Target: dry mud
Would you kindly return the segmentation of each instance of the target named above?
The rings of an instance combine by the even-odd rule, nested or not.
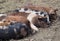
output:
[[[37,5],[42,6],[49,7],[49,6],[54,8],[58,8],[59,11],[57,12],[58,16],[57,20],[48,28],[40,28],[40,31],[34,35],[32,36],[27,37],[23,39],[17,40],[13,40],[13,39],[9,41],[60,41],[60,16],[59,18],[60,14],[60,0],[0,0],[0,13],[4,13],[9,11],[10,9],[10,11],[20,7],[21,6],[27,5],[29,2],[33,4],[33,5]]]

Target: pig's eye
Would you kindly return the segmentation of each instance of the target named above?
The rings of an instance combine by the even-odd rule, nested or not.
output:
[[[29,10],[27,9],[29,8],[24,8],[25,11]]]
[[[45,22],[47,22],[47,18],[39,18],[37,19]]]
[[[2,21],[5,22],[7,21]]]
[[[15,24],[11,22],[10,25],[11,25]]]

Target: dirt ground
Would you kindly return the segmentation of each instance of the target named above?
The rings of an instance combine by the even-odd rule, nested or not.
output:
[[[60,14],[60,0],[0,0],[0,13],[4,13],[10,11],[8,10],[13,10],[20,7],[21,6],[27,5],[29,2],[35,5],[43,6],[48,7],[49,7],[49,6],[54,8],[58,8],[59,11],[57,12],[58,16],[60,16],[59,12]],[[60,41],[60,17],[58,17],[56,21],[48,28],[40,28],[40,31],[35,34],[35,35],[27,37],[23,39],[17,40],[13,40],[13,39],[9,41]]]

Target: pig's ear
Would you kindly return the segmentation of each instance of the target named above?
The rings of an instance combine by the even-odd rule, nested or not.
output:
[[[49,14],[55,14],[56,11],[58,11],[58,9],[55,9],[51,8],[49,12]]]
[[[26,28],[21,28],[20,32],[22,32],[20,34],[24,36],[28,35],[27,34],[26,30],[24,29]]]
[[[54,11],[58,11],[57,7],[56,9],[55,7]],[[49,8],[54,9],[52,7]]]
[[[55,12],[59,10],[57,9],[56,7],[54,10]]]

